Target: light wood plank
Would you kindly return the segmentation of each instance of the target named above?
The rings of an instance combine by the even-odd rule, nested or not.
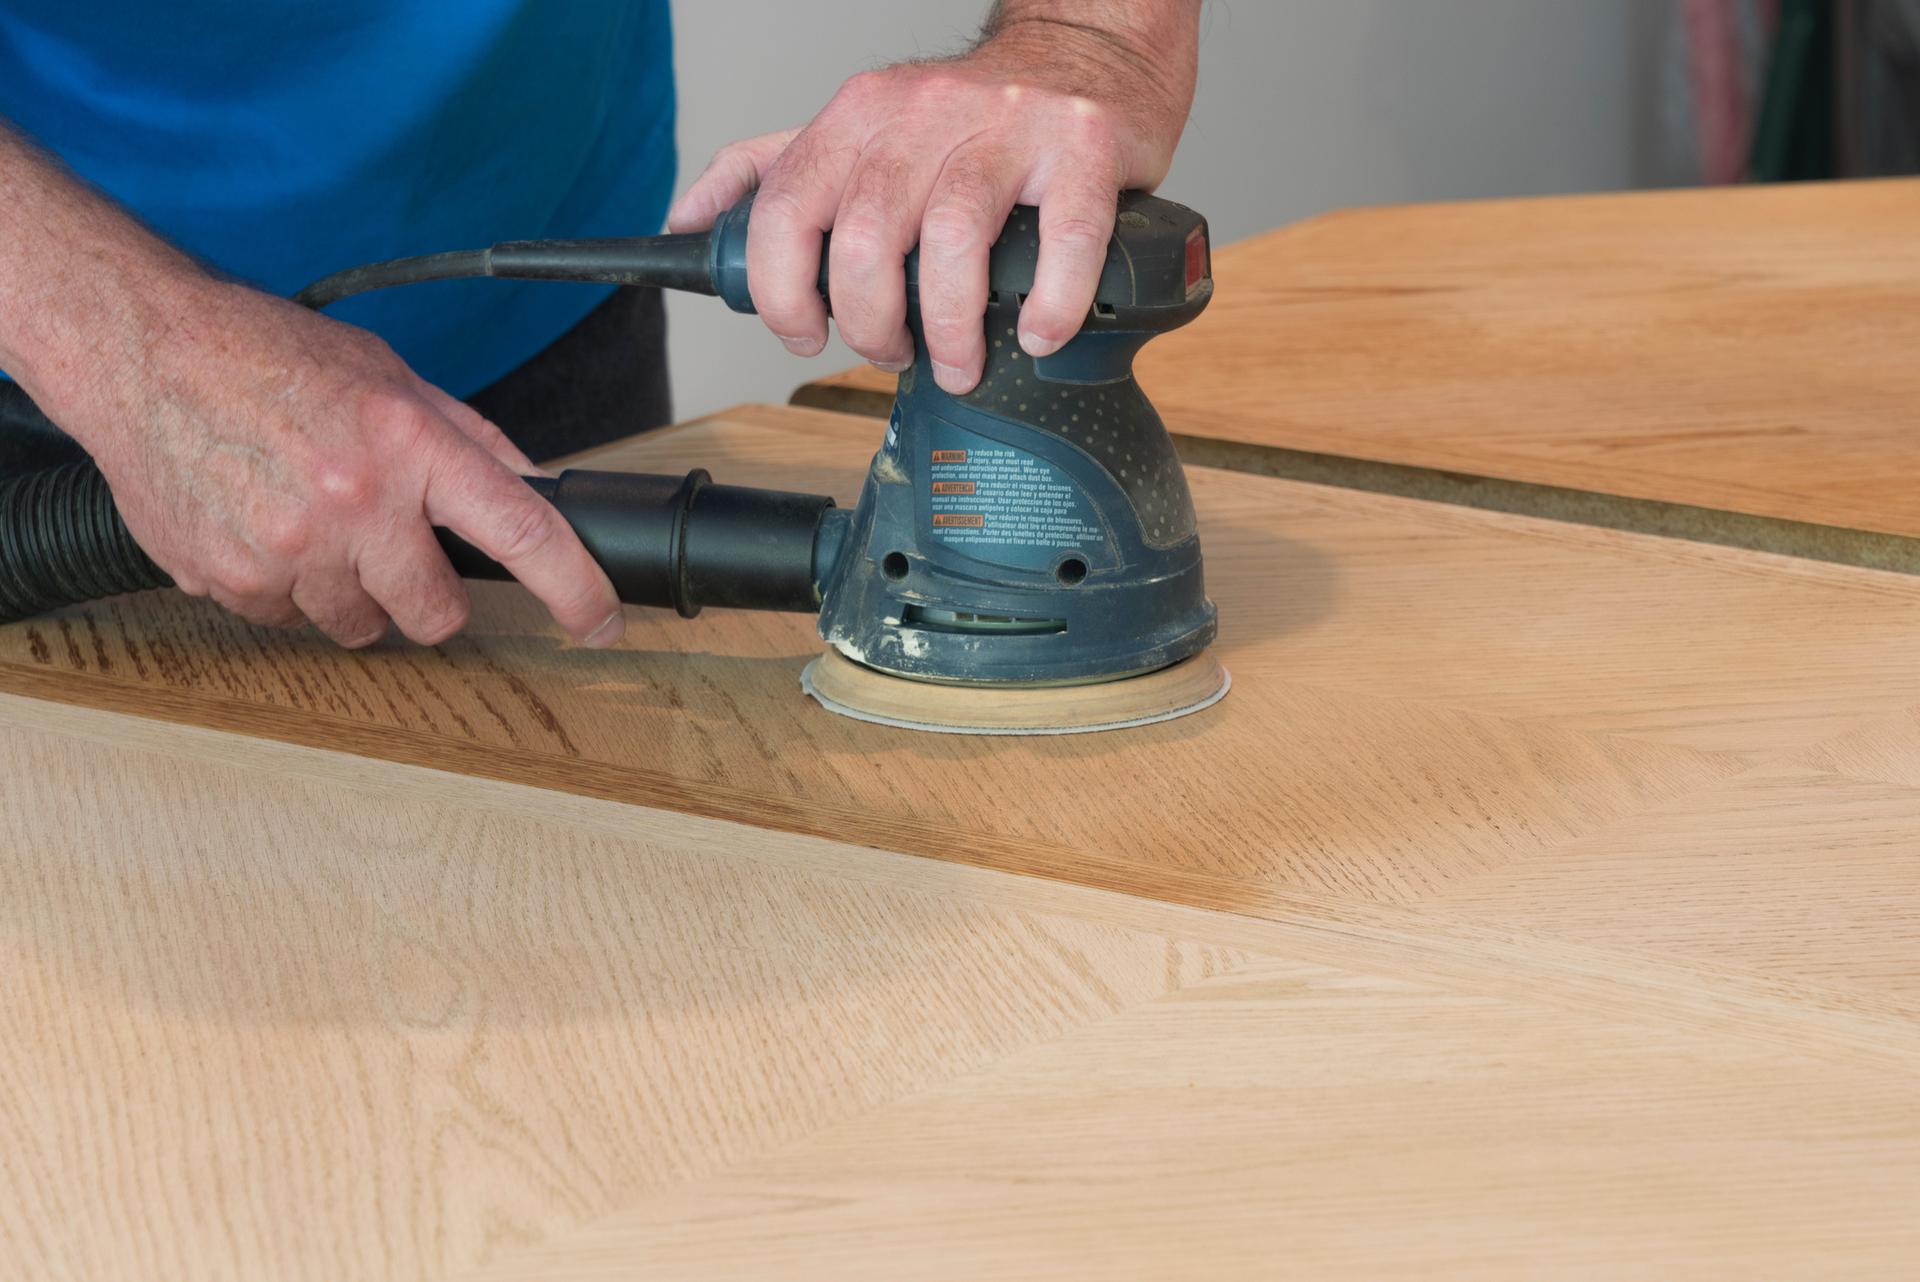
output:
[[[1381,462],[1829,527],[1920,537],[1920,501],[1907,479],[1920,470],[1920,439],[1910,428],[1920,391],[1920,245],[1910,232],[1920,216],[1920,179],[1367,208],[1328,215],[1216,250],[1217,300],[1197,323],[1146,348],[1139,379],[1193,459],[1262,468],[1262,450]],[[795,403],[884,414],[893,378],[865,367],[803,387]],[[1892,555],[1885,547],[1742,524],[1732,534],[1844,559]],[[1489,497],[1429,476],[1386,477],[1346,468],[1357,484],[1392,484],[1476,503]],[[1632,508],[1620,517],[1715,538],[1714,522],[1691,514]],[[1550,515],[1582,510],[1561,495],[1516,492],[1498,500]],[[1341,466],[1271,453],[1265,466],[1341,478]]]
[[[1920,1100],[1910,1075],[1821,1067],[1679,1029],[1616,1023],[1286,961],[1256,962],[846,1123],[713,1178],[644,1198],[631,1209],[483,1272],[491,1282],[539,1278],[1211,1277],[1901,1277],[1920,1253]]]
[[[1263,921],[183,726],[0,696],[0,951],[0,1257],[30,1276],[215,1277],[1053,1276],[1269,1276],[1275,1270],[1372,1276],[1890,1274],[1913,1255],[1920,1188],[1919,1043],[1889,1026],[1862,1057],[1817,1005],[1758,1004],[1716,975],[1636,975],[1630,954],[1571,954],[1547,937],[1506,931],[1509,959],[1451,928]]]
[[[1449,913],[1500,921],[1559,938],[1734,966],[1843,990],[1883,992],[1920,1012],[1920,788],[1847,778],[1802,767],[1780,766],[1753,772],[1722,786],[1663,805],[1547,852],[1523,866],[1464,881],[1443,895]]]
[[[1559,850],[1835,737],[1892,707],[1920,706],[1920,596],[1912,580],[1198,469],[1194,477],[1224,629],[1218,655],[1236,676],[1233,695],[1200,717],[1109,737],[1006,743],[924,736],[832,718],[799,696],[796,674],[818,646],[804,618],[711,613],[695,622],[636,616],[623,650],[604,655],[567,648],[517,588],[482,586],[472,633],[434,652],[398,645],[346,656],[315,638],[262,633],[179,597],[139,597],[0,633],[0,685],[26,692],[883,848],[929,855],[1268,918],[1300,912],[1338,923],[1417,907],[1484,878],[1509,876]],[[658,470],[705,464],[727,481],[782,483],[850,496],[872,443],[872,425],[823,414],[754,408],[629,446],[605,461]],[[1839,1010],[1863,998],[1844,989],[1822,1000]],[[1903,1013],[1905,996],[1877,991],[1871,999]]]
[[[1099,913],[1013,905],[939,875],[940,865],[838,848],[833,858],[917,864],[933,880],[837,876],[812,864],[819,844],[608,804],[565,818],[531,791],[386,765],[378,787],[356,787],[357,766],[310,766],[311,750],[207,749],[205,733],[165,729],[157,740],[109,724],[80,737],[47,728],[30,701],[6,700],[0,717],[0,971],[0,1273],[31,1277],[441,1278],[627,1205],[637,1193],[709,1172],[1237,964],[1236,950],[1104,920]]]

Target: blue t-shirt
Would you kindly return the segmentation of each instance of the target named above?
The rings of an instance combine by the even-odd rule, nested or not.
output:
[[[668,0],[9,0],[0,0],[0,113],[166,238],[227,274],[281,295],[340,268],[374,260],[527,238],[648,234],[658,230],[673,186],[675,113]],[[479,280],[408,286],[340,303],[328,313],[379,332],[425,378],[460,396],[475,392],[555,339],[606,296],[605,286]]]

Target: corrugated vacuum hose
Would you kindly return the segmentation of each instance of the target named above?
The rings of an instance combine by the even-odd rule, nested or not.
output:
[[[139,547],[116,508],[107,481],[91,461],[80,461],[0,481],[0,625],[29,618],[63,607],[117,594],[172,586],[172,579]]]

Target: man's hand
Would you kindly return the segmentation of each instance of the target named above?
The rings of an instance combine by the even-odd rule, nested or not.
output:
[[[466,591],[436,543],[431,526],[446,525],[504,565],[542,600],[569,635],[591,646],[613,645],[624,627],[613,587],[561,516],[519,478],[537,470],[497,429],[465,405],[421,380],[377,337],[273,297],[212,279],[0,126],[0,205],[8,212],[7,235],[0,238],[0,360],[49,416],[92,454],[140,546],[188,592],[211,597],[256,623],[288,627],[308,619],[344,646],[370,645],[393,623],[416,642],[437,644],[465,624]]]
[[[139,544],[190,594],[207,595],[256,624],[291,627],[308,620],[345,647],[365,646],[385,635],[390,620],[414,642],[438,644],[468,620],[468,594],[434,540],[432,525],[448,526],[501,563],[542,600],[569,635],[590,645],[618,640],[622,618],[612,586],[558,513],[519,478],[539,471],[492,425],[467,406],[418,378],[375,336],[254,291],[209,281],[187,292],[138,361],[110,370],[43,408],[91,450]]]
[[[904,370],[914,351],[905,323],[904,257],[919,243],[919,294],[924,334],[937,383],[962,394],[977,385],[983,369],[988,252],[1015,203],[1039,206],[1041,243],[1034,285],[1021,312],[1018,341],[1033,357],[1052,354],[1076,333],[1092,304],[1122,189],[1152,189],[1165,175],[1191,103],[1195,73],[1199,0],[1003,0],[976,49],[952,60],[902,65],[853,77],[806,128],[754,138],[722,149],[668,215],[671,231],[699,230],[757,185],[748,246],[749,278],[756,308],[770,329],[797,355],[814,356],[826,343],[827,312],[816,292],[822,233],[833,230],[828,264],[833,318],[849,347],[885,370]]]

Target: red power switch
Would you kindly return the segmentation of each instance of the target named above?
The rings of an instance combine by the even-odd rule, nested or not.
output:
[[[1190,299],[1201,282],[1209,278],[1210,271],[1209,248],[1205,227],[1198,227],[1190,233],[1185,243],[1185,292]]]

